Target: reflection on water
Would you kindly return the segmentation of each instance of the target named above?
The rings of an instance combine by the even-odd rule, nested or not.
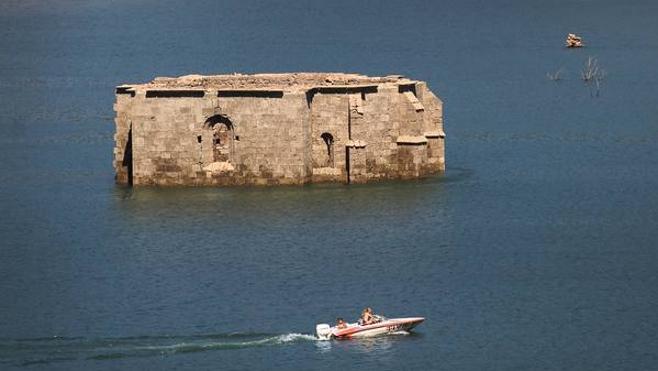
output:
[[[323,353],[332,351],[339,352],[348,352],[363,353],[386,360],[387,353],[400,341],[419,341],[422,337],[421,333],[400,331],[391,335],[367,338],[344,340],[318,341],[315,344],[318,351]]]
[[[382,356],[390,350],[396,340],[395,337],[398,336],[403,336],[401,335],[394,335],[392,336],[387,336],[372,338],[359,339],[352,342],[354,343],[351,347],[352,350],[364,353],[370,353],[377,352],[378,356]]]
[[[288,186],[272,188],[253,187],[249,188],[136,188],[116,187],[116,209],[127,221],[135,218],[142,222],[155,221],[168,216],[201,221],[208,218],[229,218],[233,220],[257,217],[277,223],[281,217],[296,218],[306,214],[318,218],[330,218],[340,214],[354,214],[356,219],[360,215],[390,215],[394,209],[399,218],[406,214],[410,217],[417,212],[419,206],[431,202],[441,202],[441,196],[444,183],[461,181],[468,177],[468,172],[459,169],[451,170],[447,174],[410,182],[383,182],[366,185],[326,185]]]

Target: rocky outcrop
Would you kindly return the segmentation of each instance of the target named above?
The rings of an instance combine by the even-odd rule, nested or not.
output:
[[[566,47],[569,48],[576,48],[584,46],[584,44],[581,37],[576,35],[577,34],[569,33],[566,39]]]

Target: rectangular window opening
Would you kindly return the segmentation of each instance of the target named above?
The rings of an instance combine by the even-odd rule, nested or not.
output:
[[[278,91],[244,90],[220,90],[217,94],[218,97],[244,97],[267,98],[282,98],[284,94],[283,91]]]
[[[205,93],[203,90],[150,90],[146,92],[146,98],[200,98],[204,97]]]

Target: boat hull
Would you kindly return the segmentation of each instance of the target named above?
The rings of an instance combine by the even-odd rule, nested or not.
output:
[[[390,335],[396,333],[409,331],[424,321],[424,317],[409,317],[405,318],[394,318],[385,320],[381,322],[365,326],[361,326],[357,324],[351,325],[344,329],[332,328],[332,334],[334,339],[356,339]]]

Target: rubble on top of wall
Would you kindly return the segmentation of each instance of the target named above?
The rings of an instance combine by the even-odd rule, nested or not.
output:
[[[149,88],[186,88],[195,87],[229,89],[293,89],[305,90],[313,87],[354,86],[373,84],[398,83],[402,82],[411,83],[414,82],[400,75],[393,75],[381,77],[374,77],[357,74],[345,73],[289,73],[267,74],[235,74],[220,75],[202,75],[194,74],[177,77],[158,77],[143,86]]]

